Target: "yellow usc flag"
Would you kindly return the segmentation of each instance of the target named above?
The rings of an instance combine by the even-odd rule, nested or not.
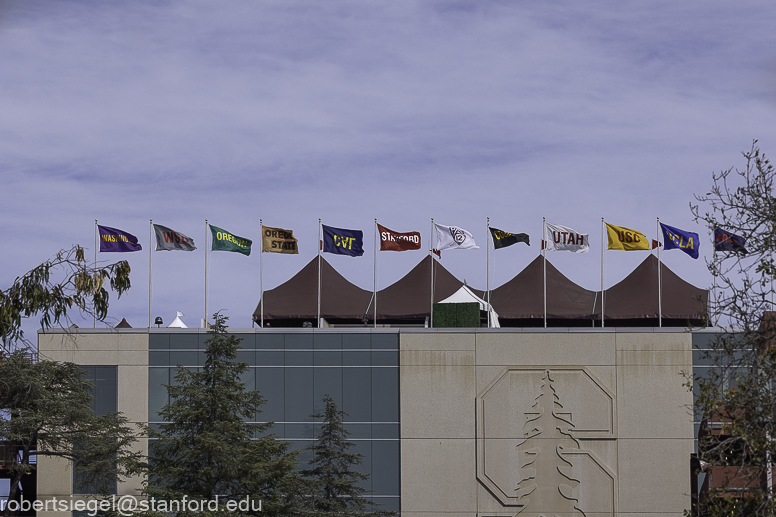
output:
[[[292,230],[262,226],[262,252],[271,253],[298,254],[298,241],[293,235]]]
[[[650,250],[650,243],[646,236],[640,232],[627,228],[613,225],[606,223],[608,238],[608,249],[613,250],[631,251],[638,250]]]

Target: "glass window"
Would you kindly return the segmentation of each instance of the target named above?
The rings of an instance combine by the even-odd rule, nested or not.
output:
[[[188,333],[172,333],[169,335],[170,339],[170,349],[191,349],[195,350],[198,349],[198,334]]]
[[[400,431],[399,424],[372,424],[372,438],[377,439],[400,439]]]
[[[340,351],[314,351],[313,355],[313,359],[314,365],[319,366],[342,366],[342,357],[343,353]]]
[[[149,349],[169,349],[169,334],[163,334],[149,333]]]
[[[323,397],[327,395],[331,397],[340,410],[342,407],[342,385],[343,381],[342,374],[343,368],[313,368],[314,382],[314,393],[313,393],[315,413],[323,413],[325,407],[322,401]]]
[[[343,403],[342,408],[348,415],[348,421],[357,422],[370,422],[372,419],[372,368],[343,368]]]
[[[395,333],[386,334],[388,333],[373,333],[371,336],[371,348],[376,349],[389,349],[398,350],[398,333],[394,334]]]
[[[170,366],[170,351],[155,351],[153,350],[149,352],[149,366]]]
[[[342,334],[343,344],[343,348],[348,349],[371,349],[371,339],[370,334],[366,333],[362,334]]]
[[[376,495],[389,495],[400,496],[400,490],[399,484],[400,478],[400,441],[372,441],[372,460],[373,464],[380,467],[372,469],[372,488]]]
[[[399,355],[398,351],[379,351],[371,351],[371,364],[374,366],[398,366],[399,362]]]
[[[399,422],[399,368],[374,368],[372,371],[372,421],[377,422]]]
[[[343,340],[342,339],[342,334],[315,333],[317,334],[313,334],[314,338],[314,349],[341,349]]]
[[[251,366],[256,366],[256,354],[255,350],[246,350],[242,349],[237,351],[237,355],[236,360],[239,362],[244,362]]]
[[[255,335],[256,349],[281,349],[285,348],[284,343],[284,334],[264,333],[259,333]]]
[[[355,424],[347,423],[343,423],[344,427],[350,434],[348,437],[349,440],[360,439],[371,439],[371,424],[365,423],[359,423]],[[349,416],[345,416],[345,422],[351,418]]]
[[[235,335],[240,341],[239,346],[244,349],[252,350],[256,348],[256,338],[254,333],[240,333]]]
[[[197,350],[187,351],[180,351],[170,350],[170,365],[192,366],[194,367],[199,366],[200,360],[200,354]],[[202,360],[204,362],[204,356]]]
[[[353,466],[352,469],[356,471],[365,473],[370,475],[368,479],[358,481],[357,485],[366,489],[367,490],[372,490],[373,483],[371,471],[372,471],[372,444],[375,443],[370,440],[355,440],[354,447],[350,448],[350,452],[360,454],[362,455],[362,465]]]
[[[169,378],[170,368],[149,368],[149,421],[160,421],[158,414],[162,407],[168,403],[167,389],[163,386],[169,384]]]
[[[270,351],[258,350],[255,352],[256,356],[255,364],[258,366],[283,366],[285,363],[285,351]]]
[[[312,350],[304,351],[291,351],[287,350],[285,353],[285,366],[313,366],[313,354]]]
[[[369,366],[371,363],[371,352],[367,351],[353,351],[347,350],[343,352],[343,364],[347,366]]]
[[[286,420],[284,410],[285,391],[284,380],[284,368],[255,368],[256,384],[256,390],[260,392],[265,399],[265,403],[262,407],[262,412],[256,417],[257,421],[266,421],[281,422]]]
[[[304,334],[285,334],[285,349],[313,349],[313,335],[310,333],[306,333]]]
[[[307,422],[311,420],[310,415],[314,413],[313,388],[313,370],[310,368],[286,368],[284,381],[285,389],[285,422]]]

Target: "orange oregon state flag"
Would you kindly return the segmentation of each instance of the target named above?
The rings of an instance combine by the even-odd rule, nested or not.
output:
[[[613,225],[606,223],[608,238],[608,250],[615,250],[629,251],[640,250],[650,250],[650,242],[645,235],[640,232],[627,228]]]
[[[420,232],[398,233],[387,228],[377,223],[380,239],[380,251],[399,251],[416,250],[420,249],[421,243]]]

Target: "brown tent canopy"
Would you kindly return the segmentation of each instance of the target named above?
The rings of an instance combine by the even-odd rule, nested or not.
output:
[[[405,276],[386,288],[378,291],[377,304],[378,322],[395,322],[413,320],[423,320],[430,315],[431,307],[430,297],[431,289],[431,264],[432,258],[429,254],[423,259]],[[438,302],[447,298],[457,291],[463,284],[437,261],[433,266],[434,278],[434,302]],[[473,290],[478,296],[482,296],[482,291]],[[370,307],[370,318],[372,317],[374,308]]]
[[[498,314],[501,326],[530,326],[543,325],[544,313],[544,268],[542,256],[538,256],[523,270],[510,280],[491,292],[491,303]],[[547,311],[548,325],[550,320],[579,320],[574,326],[583,324],[592,325],[593,310],[597,294],[578,285],[562,274],[547,260]],[[552,326],[570,326],[570,321],[552,322]]]
[[[617,325],[657,326],[659,313],[658,274],[659,260],[651,253],[633,272],[620,282],[605,291],[605,321],[616,320]],[[667,326],[702,326],[706,324],[708,300],[708,290],[698,288],[683,280],[662,263],[661,275],[662,279],[662,325]],[[596,318],[600,321],[601,309],[600,298],[596,305]]]
[[[318,288],[318,257],[316,256],[298,273],[286,282],[271,290],[266,291],[253,315],[254,321],[260,322],[262,303],[265,303],[264,314],[264,321],[282,320],[279,326],[300,326],[304,320],[315,322],[317,318]],[[329,321],[349,322],[360,323],[369,306],[372,293],[358,287],[347,280],[332,267],[325,259],[321,256],[321,317]]]
[[[121,318],[123,319],[117,324],[115,328],[132,328],[125,318]]]

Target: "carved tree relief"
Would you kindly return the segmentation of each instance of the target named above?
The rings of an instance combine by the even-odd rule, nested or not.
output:
[[[523,511],[540,515],[565,517],[586,515],[578,508],[578,500],[572,492],[579,484],[579,480],[574,478],[572,471],[572,464],[564,455],[565,451],[579,449],[579,443],[569,432],[574,426],[568,413],[562,413],[563,408],[555,391],[554,383],[549,371],[545,370],[542,380],[541,391],[532,407],[533,412],[527,414],[527,419],[523,431],[524,441],[517,447],[519,478],[516,494],[518,499],[527,503]]]

